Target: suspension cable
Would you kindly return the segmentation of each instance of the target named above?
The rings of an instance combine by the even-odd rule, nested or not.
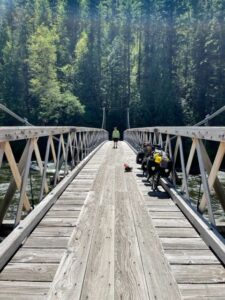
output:
[[[4,111],[5,112],[19,121],[27,126],[34,126],[31,123],[30,124],[26,118],[23,118],[18,115],[12,111],[2,104],[0,104],[0,109]]]

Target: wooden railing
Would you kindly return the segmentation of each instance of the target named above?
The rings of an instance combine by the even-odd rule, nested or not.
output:
[[[19,192],[19,196],[16,202],[16,209],[13,222],[15,226],[19,224],[23,211],[29,213],[33,208],[28,193],[28,187],[30,183],[29,175],[31,171],[31,164],[35,165],[40,174],[39,190],[37,197],[37,202],[41,202],[44,197],[69,173],[73,170],[75,166],[87,156],[93,150],[104,141],[108,139],[108,133],[104,130],[100,129],[76,127],[2,127],[0,130],[0,169],[3,163],[8,165],[12,175],[9,185],[3,197],[0,201],[0,225],[1,225],[11,204],[15,194]],[[47,177],[48,165],[50,158],[54,167],[51,181]],[[18,159],[18,152],[22,153]],[[22,148],[22,152],[18,150]]]
[[[196,163],[195,167],[199,170],[203,193],[202,193],[197,206],[198,211],[202,213],[207,212],[206,216],[211,224],[211,225],[216,226],[215,215],[212,205],[212,193],[215,193],[222,209],[225,211],[225,190],[218,177],[218,173],[221,167],[225,153],[225,127],[157,127],[155,128],[142,128],[132,129],[125,131],[124,136],[125,140],[131,144],[134,148],[139,149],[144,142],[147,142],[153,144],[160,144],[166,152],[168,152],[173,162],[173,171],[171,177],[171,181],[173,185],[187,202],[193,205],[192,197],[190,195],[190,183],[189,176],[194,160]],[[182,183],[179,189],[177,185],[177,165],[183,175],[181,177]],[[215,153],[213,156],[213,149]]]

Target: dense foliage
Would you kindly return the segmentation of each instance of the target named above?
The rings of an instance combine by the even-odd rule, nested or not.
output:
[[[225,0],[181,0],[177,1],[167,0],[0,0],[0,101],[35,124],[47,124],[101,126],[102,106],[106,107],[109,128],[115,124],[123,128],[126,124],[126,108],[131,107],[131,126],[171,125],[193,124],[225,104]],[[8,116],[1,114],[1,124],[16,124]],[[216,121],[223,123],[225,116]]]

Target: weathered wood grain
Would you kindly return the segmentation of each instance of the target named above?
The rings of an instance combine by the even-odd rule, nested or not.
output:
[[[9,263],[5,268],[0,274],[0,281],[21,281],[38,282],[36,281],[43,282],[51,282],[53,279],[57,269],[57,264],[51,264],[21,263]]]
[[[90,251],[81,295],[80,299],[85,299],[89,298],[96,299],[114,299],[114,217],[115,212],[114,203],[114,191],[113,168],[110,168],[110,162],[109,160],[107,167],[106,181],[103,189],[103,193],[97,215],[97,221],[94,232],[93,239]]]
[[[50,249],[25,248],[21,248],[12,259],[10,263],[59,263],[62,257],[65,250],[63,249],[54,249],[48,250]]]
[[[44,227],[48,226],[53,227],[51,226],[58,227],[74,227],[76,225],[77,219],[78,218],[58,218],[46,217],[40,222],[39,226],[41,227],[45,226]]]
[[[219,265],[220,263],[214,254],[209,250],[189,250],[191,249],[185,250],[176,250],[172,249],[174,250],[167,250],[166,249],[165,254],[170,264],[176,264],[182,265],[187,264],[191,265],[194,264],[201,265],[204,269],[204,265],[216,264]]]
[[[197,238],[199,237],[199,234],[192,228],[179,228],[161,227],[157,227],[156,230],[157,233],[160,238]]]
[[[221,283],[225,283],[225,270],[223,266],[219,265],[203,265],[205,266],[197,265],[172,265],[171,267],[173,271],[173,273],[178,283],[185,284],[199,284],[203,283],[206,284]]]
[[[72,233],[73,229],[73,227],[42,227],[38,226],[32,233],[32,237],[36,236],[43,237],[70,237]]]
[[[86,268],[87,260],[89,255],[95,227],[94,225],[97,221],[97,213],[99,204],[102,200],[103,195],[101,191],[104,185],[106,168],[105,169],[106,159],[98,174],[94,182],[93,189],[96,191],[90,193],[80,214],[77,225],[70,239],[68,249],[63,258],[53,282],[48,298],[51,299],[80,299]],[[96,192],[97,197],[94,196]]]
[[[93,233],[94,228],[93,223],[95,222],[95,218],[97,207],[94,195],[92,191],[87,199],[87,200],[79,218],[77,226],[74,231],[69,242],[68,248],[62,259],[53,282],[51,288],[49,292],[48,299],[79,299],[80,297],[83,282],[84,274],[85,276],[86,265],[90,249],[91,241]]]
[[[148,288],[150,299],[182,299],[177,285],[167,262],[163,254],[163,251],[159,240],[155,232],[154,227],[149,216],[145,206],[145,202],[137,187],[133,174],[128,173],[126,179],[128,190],[128,194],[134,218],[143,263],[145,273],[146,281]]]
[[[73,211],[67,210],[51,210],[46,214],[46,218],[74,218],[78,218],[79,214],[80,214],[80,210],[71,210]]]
[[[179,250],[196,249],[208,249],[207,245],[203,242],[201,238],[161,238],[162,246],[163,244],[164,249],[175,249]]]
[[[75,200],[72,198],[64,198],[57,200],[57,204],[62,205],[73,205],[77,207],[77,209],[80,209],[80,211],[82,207],[86,198],[87,197],[83,198],[82,200],[76,200],[75,198]]]
[[[160,218],[162,219],[153,219],[152,221],[154,225],[154,226],[159,227],[168,227],[173,228],[171,227],[178,228],[190,228],[192,227],[190,223],[185,219],[164,219]]]
[[[80,211],[83,205],[85,200],[84,198],[81,200],[76,200],[75,198],[75,200],[71,198],[65,199],[66,198],[57,200],[57,204],[65,206],[70,205],[76,205],[77,209],[80,209]]]
[[[146,285],[145,276],[141,259],[141,255],[135,230],[132,213],[130,208],[129,201],[125,192],[116,192],[115,213],[115,299],[149,299],[148,294],[148,290]]]
[[[57,200],[57,202],[51,209],[51,211],[64,211],[62,210],[69,211],[80,211],[79,206],[75,205],[64,205],[60,204]]]
[[[185,219],[184,215],[180,212],[167,211],[169,212],[161,211],[158,212],[154,211],[154,212],[149,210],[149,213],[152,219],[181,219],[185,220]]]
[[[179,208],[177,206],[173,205],[151,205],[147,204],[148,211],[153,212],[180,212]]]
[[[16,299],[23,300],[42,300],[47,297],[46,296],[49,289],[50,283],[48,282],[26,282],[28,281],[23,282],[19,281],[20,282],[14,281],[0,281],[0,299],[5,300],[18,300]]]
[[[66,200],[67,198],[71,198],[75,200],[82,200],[86,198],[88,193],[87,191],[85,192],[79,191],[81,192],[70,192],[66,189],[59,198],[58,200],[64,200],[64,199]]]
[[[46,237],[30,236],[26,241],[24,245],[22,246],[25,248],[43,248],[47,250],[45,251],[50,251],[46,249],[52,249],[50,248],[57,249],[57,248],[66,249],[67,247],[67,246],[69,238],[67,237],[60,237],[54,238],[50,237]]]
[[[149,206],[149,207],[152,206],[169,206],[176,207],[176,206],[172,200],[171,199],[167,200],[169,199],[162,199],[164,200],[159,199],[155,200],[156,199],[151,199],[150,195],[144,197],[145,200],[145,204]],[[142,195],[144,196],[144,194]]]
[[[183,298],[183,299],[196,300],[209,300],[217,299],[220,300],[224,299],[225,291],[225,284],[180,284],[179,287],[181,291]]]

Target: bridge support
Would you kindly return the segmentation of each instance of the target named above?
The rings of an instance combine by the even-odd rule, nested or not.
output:
[[[101,129],[102,127],[102,129],[106,129],[106,108],[105,107],[101,108],[103,109],[102,125]]]
[[[127,111],[127,129],[130,129],[130,110],[128,106]]]

